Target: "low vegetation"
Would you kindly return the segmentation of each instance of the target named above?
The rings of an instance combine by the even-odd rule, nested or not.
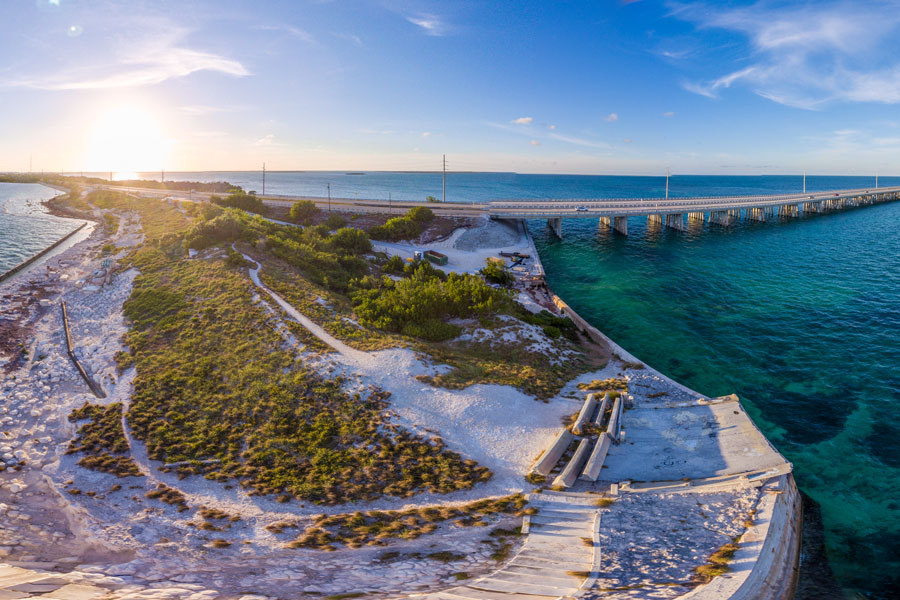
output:
[[[86,403],[68,416],[70,422],[88,421],[77,429],[76,437],[71,441],[66,454],[81,453],[86,454],[77,462],[81,466],[94,470],[114,474],[119,477],[143,476],[138,467],[129,454],[130,448],[122,426],[123,407],[121,403],[116,403],[105,406]]]
[[[256,196],[255,193],[248,193],[238,190],[225,197],[212,196],[209,201],[215,205],[227,208],[235,208],[258,214],[266,215],[268,211],[267,208],[261,199]]]
[[[268,313],[251,299],[256,290],[243,272],[227,267],[223,251],[192,260],[185,255],[185,246],[199,249],[241,240],[277,255],[323,285],[344,286],[354,268],[367,269],[366,263],[355,255],[369,242],[356,231],[332,234],[317,227],[302,230],[274,224],[232,209],[210,211],[208,221],[199,216],[194,222],[173,207],[155,201],[145,202],[118,195],[110,200],[117,208],[139,211],[147,241],[127,258],[139,273],[123,312],[131,324],[125,340],[129,354],[118,357],[120,364],[133,364],[137,371],[128,419],[136,437],[145,442],[150,458],[178,465],[170,468],[182,475],[199,474],[218,480],[236,479],[253,494],[273,494],[330,504],[390,495],[406,497],[421,491],[443,493],[468,488],[491,477],[490,471],[446,449],[440,438],[426,439],[392,424],[385,415],[388,394],[377,390],[351,395],[343,391],[340,379],[326,379],[306,367],[270,326]],[[162,500],[170,496],[165,490],[152,492]]]
[[[730,571],[729,563],[733,560],[734,555],[740,547],[733,541],[723,545],[712,554],[708,559],[708,563],[700,566],[695,569],[696,576],[701,582],[705,583],[720,575],[724,574]]]
[[[389,539],[414,539],[436,531],[442,522],[452,521],[454,525],[462,527],[485,527],[501,515],[523,515],[526,501],[521,494],[501,498],[481,500],[457,507],[451,506],[427,507],[402,511],[371,511],[319,516],[303,533],[287,546],[294,548],[312,548],[327,551],[336,550],[338,545],[354,548],[385,545]],[[280,533],[286,524],[275,524]],[[437,560],[442,560],[433,555],[428,556]]]
[[[577,384],[578,389],[586,391],[592,391],[611,392],[616,391],[623,392],[628,390],[628,380],[621,378],[609,378],[602,380],[593,380],[590,382]]]
[[[434,214],[431,209],[424,207],[413,207],[404,216],[391,218],[383,225],[370,228],[368,233],[371,238],[377,240],[395,241],[414,238],[420,235],[424,229],[434,218]]]

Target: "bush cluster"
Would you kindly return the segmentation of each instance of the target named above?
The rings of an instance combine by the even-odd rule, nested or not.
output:
[[[548,311],[544,310],[539,313],[532,313],[523,311],[520,317],[524,322],[541,327],[545,334],[552,339],[557,339],[564,336],[571,341],[578,342],[578,329],[574,322],[568,317],[562,317],[554,315]]]
[[[212,196],[209,202],[222,207],[231,208],[235,208],[258,214],[267,214],[268,210],[262,200],[253,193],[247,193],[242,190],[237,190],[224,198],[217,196]]]
[[[291,220],[296,223],[307,225],[311,223],[313,219],[320,211],[314,202],[307,200],[301,200],[294,203],[291,207],[289,212]]]
[[[513,274],[503,266],[495,262],[488,260],[485,267],[480,270],[481,275],[489,282],[504,286],[510,286],[515,279]]]
[[[432,267],[423,263],[417,266],[410,277],[397,281],[386,276],[381,278],[368,277],[355,282],[351,297],[356,313],[364,324],[385,330],[431,341],[440,341],[450,339],[459,335],[461,328],[446,321],[451,318],[468,318],[512,309],[512,300],[509,292],[493,288],[485,283],[482,278],[474,275],[451,273],[445,277]]]
[[[368,230],[369,235],[372,239],[392,241],[415,238],[419,235],[427,224],[434,218],[434,213],[431,209],[424,207],[414,207],[409,210],[406,215],[389,219],[384,225],[374,227]]]

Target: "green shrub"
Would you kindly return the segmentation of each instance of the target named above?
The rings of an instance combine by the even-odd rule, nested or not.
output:
[[[325,222],[329,229],[330,230],[336,230],[343,227],[347,224],[347,220],[344,216],[335,213],[330,215]]]
[[[405,216],[418,223],[424,224],[433,220],[434,214],[430,208],[424,207],[412,207]]]
[[[515,279],[514,275],[504,267],[493,261],[487,259],[486,266],[480,270],[481,275],[489,282],[505,286],[511,285]]]
[[[318,214],[319,210],[313,201],[306,200],[302,200],[292,204],[290,211],[290,219],[296,223],[308,224],[312,221],[313,217]]]
[[[237,191],[224,198],[225,199],[215,196],[211,197],[211,202],[223,207],[234,208],[260,214],[266,214],[268,210],[263,201],[254,194],[241,191]]]
[[[409,335],[435,341],[449,339],[458,335],[460,329],[444,322],[449,318],[468,318],[512,309],[511,293],[490,287],[480,277],[468,274],[450,273],[445,280],[434,274],[435,268],[422,262],[408,278],[398,281],[385,277],[380,281],[369,279],[365,281],[366,287],[357,285],[350,295],[357,314],[363,323],[385,330]]]
[[[330,236],[330,242],[336,249],[358,255],[371,252],[371,243],[367,234],[359,229],[343,227],[337,230],[334,234]]]

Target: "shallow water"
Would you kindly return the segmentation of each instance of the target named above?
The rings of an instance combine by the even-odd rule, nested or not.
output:
[[[48,214],[46,208],[40,203],[60,194],[57,190],[40,185],[0,183],[0,275],[48,246],[80,225],[83,221],[61,218]]]
[[[746,223],[726,229],[706,226],[685,233],[648,229],[642,219],[631,219],[628,238],[598,229],[593,221],[565,221],[563,242],[556,239],[541,222],[530,223],[551,287],[583,316],[638,357],[690,387],[710,395],[738,394],[761,429],[794,466],[797,481],[822,507],[830,557],[841,583],[876,597],[895,597],[900,555],[900,349],[900,202],[771,223]]]

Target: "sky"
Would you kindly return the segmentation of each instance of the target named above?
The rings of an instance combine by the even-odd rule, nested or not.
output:
[[[806,2],[534,1],[224,0],[0,0],[0,170],[93,171],[259,170],[264,162],[269,170],[438,170],[445,154],[448,170],[604,174],[759,174],[900,174],[900,1]]]

